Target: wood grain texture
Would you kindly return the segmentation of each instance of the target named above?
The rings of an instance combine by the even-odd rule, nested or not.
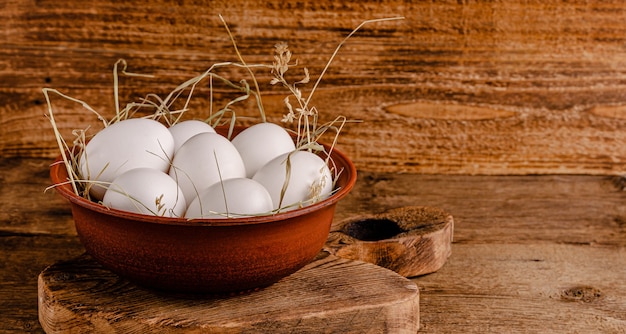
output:
[[[396,208],[374,215],[361,215],[336,223],[323,249],[333,255],[343,258],[368,262],[392,270],[405,277],[414,277],[432,273],[440,269],[451,254],[451,244],[453,240],[454,220],[450,214],[438,208],[419,206],[409,206]]]
[[[41,159],[37,160],[29,159],[0,159],[0,201],[2,208],[0,212],[0,234],[13,235],[52,235],[77,236],[73,225],[71,212],[67,210],[67,202],[52,189],[46,190],[51,183],[49,176],[49,168],[51,161]]]
[[[165,94],[181,82],[201,72],[215,62],[236,60],[233,49],[217,15],[221,13],[231,26],[242,53],[249,63],[271,63],[272,46],[279,41],[287,41],[301,64],[307,66],[315,79],[340,40],[363,20],[402,15],[406,20],[368,25],[346,44],[327,73],[313,101],[326,119],[340,114],[364,122],[350,125],[341,137],[340,148],[351,156],[360,170],[436,174],[618,174],[624,172],[626,125],[623,96],[626,74],[626,9],[619,0],[597,2],[553,0],[543,1],[366,1],[338,3],[334,1],[166,1],[137,2],[23,1],[4,1],[0,13],[0,119],[0,155],[7,156],[48,157],[56,155],[53,134],[43,114],[46,110],[41,87],[52,87],[85,101],[107,116],[113,115],[112,66],[118,58],[128,59],[130,71],[157,75],[155,79],[122,78],[121,101],[134,101],[148,93]],[[76,104],[53,99],[64,135],[75,129],[98,125],[93,116]],[[285,110],[281,102],[286,92],[269,86],[269,73],[258,72],[270,121],[278,121]],[[209,102],[204,86],[193,101],[190,117],[206,116]],[[236,109],[239,116],[257,116],[252,104],[244,103]],[[216,105],[222,105],[234,95],[217,88]],[[238,77],[238,70],[224,72]],[[301,75],[293,70],[294,81]]]
[[[415,283],[383,268],[367,263],[342,259],[326,254],[297,272],[271,286],[253,293],[228,297],[205,297],[193,296],[189,298],[162,294],[141,288],[123,279],[98,265],[91,257],[85,256],[51,266],[41,273],[38,281],[40,322],[47,333],[87,332],[110,333],[260,333],[416,333],[419,325],[419,292]]]
[[[85,251],[76,236],[46,235],[22,233],[11,234],[4,230],[0,235],[0,254],[3,260],[0,264],[0,314],[0,332],[12,334],[33,333],[43,333],[37,314],[37,277],[44,269],[53,263],[78,256]]]
[[[626,327],[626,285],[623,279],[626,274],[626,252],[624,248],[549,243],[539,244],[517,243],[497,244],[481,244],[477,242],[470,244],[453,244],[453,254],[443,268],[433,274],[414,279],[420,288],[421,322],[420,333],[616,333],[625,333]]]
[[[624,333],[626,326],[626,287],[623,279],[626,275],[626,196],[625,179],[603,176],[565,175],[501,176],[427,175],[367,172],[362,171],[352,193],[339,203],[335,218],[337,222],[357,216],[373,214],[408,205],[421,205],[442,208],[454,216],[455,224],[452,254],[443,267],[434,273],[413,279],[420,289],[420,333],[525,333],[532,332],[573,333]],[[85,252],[75,235],[68,204],[53,194],[23,193],[21,188],[42,189],[49,183],[45,170],[49,159],[6,159],[0,166],[0,191],[2,195],[0,245],[0,297],[0,333],[43,333],[37,314],[37,275],[48,266],[62,260],[70,260]],[[9,194],[28,194],[33,196],[9,196]]]
[[[350,196],[338,204],[336,219],[346,219],[355,213],[382,212],[393,208],[411,205],[420,205],[443,208],[455,217],[454,244],[494,243],[533,244],[555,243],[601,247],[624,247],[626,238],[625,209],[623,205],[626,198],[623,178],[558,175],[532,176],[474,176],[361,173],[360,178]]]

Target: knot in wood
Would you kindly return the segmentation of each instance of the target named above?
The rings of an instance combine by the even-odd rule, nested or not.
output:
[[[566,289],[562,292],[561,297],[563,300],[570,301],[581,301],[585,303],[589,303],[598,300],[603,297],[603,293],[598,289],[593,287],[587,286],[577,286]]]

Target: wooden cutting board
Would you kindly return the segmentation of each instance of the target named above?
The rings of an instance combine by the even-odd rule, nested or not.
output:
[[[138,286],[108,271],[87,255],[53,265],[39,275],[39,319],[46,333],[82,332],[165,333],[367,333],[416,333],[419,327],[419,291],[417,286],[405,277],[427,274],[439,269],[450,255],[454,221],[451,215],[440,209],[420,206],[410,206],[390,210],[380,214],[354,217],[343,222],[330,235],[325,248],[314,261],[294,274],[264,289],[246,294],[227,296],[184,296],[161,293]]]
[[[54,264],[42,272],[39,277],[39,318],[42,326],[47,333],[81,333],[86,332],[113,333],[320,333],[416,333],[419,327],[419,292],[415,283],[392,271],[369,263],[336,257],[323,252],[317,259],[299,271],[267,288],[247,294],[223,297],[194,297],[174,296],[145,289],[123,279],[103,268],[87,255],[65,262]]]
[[[445,263],[452,252],[451,247],[454,232],[454,220],[452,215],[438,208],[423,206],[407,206],[389,210],[383,213],[356,216],[339,223],[330,234],[324,248],[327,252],[338,257],[368,262],[392,270],[405,277],[413,277],[428,274],[439,270]]]

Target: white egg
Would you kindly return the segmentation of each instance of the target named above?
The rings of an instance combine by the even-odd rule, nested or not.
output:
[[[295,209],[325,198],[332,192],[332,178],[331,173],[324,160],[317,155],[307,151],[294,151],[277,157],[259,169],[253,178],[264,186],[270,194],[274,203],[275,209],[279,208],[283,211]],[[281,202],[281,193],[288,174],[289,178],[285,192]]]
[[[120,121],[109,126],[99,132],[88,142],[79,162],[82,177],[89,180],[103,182],[97,185],[94,181],[90,190],[90,195],[97,200],[101,200],[106,190],[106,185],[118,176],[129,170],[137,168],[153,168],[165,172],[169,169],[170,160],[174,152],[174,140],[171,134],[165,126],[155,120],[137,118]]]
[[[247,177],[252,177],[256,172],[260,168],[271,160],[278,156],[295,150],[295,145],[293,139],[283,127],[272,123],[265,122],[254,125],[244,130],[232,139],[232,142],[239,152],[245,164]]]
[[[180,147],[180,146],[190,138],[197,134],[207,132],[212,133],[216,132],[213,127],[206,123],[202,121],[196,120],[186,120],[175,124],[169,127],[169,131],[170,131],[174,139],[175,145],[175,153]]]
[[[172,217],[182,217],[186,209],[186,202],[182,191],[171,177],[165,173],[156,169],[146,168],[138,168],[127,171],[115,178],[106,192],[102,201],[104,205],[111,208],[143,214]]]
[[[205,190],[189,204],[186,212],[185,217],[190,219],[199,218],[226,218],[243,217],[262,214],[269,214],[273,208],[272,198],[267,191],[260,183],[248,178],[233,178],[216,183]]]
[[[176,180],[183,191],[187,202],[191,202],[199,193],[213,184],[222,180],[226,180],[232,178],[245,177],[245,169],[244,164],[237,150],[229,140],[222,136],[216,133],[200,133],[187,140],[179,149],[176,153],[172,161],[172,165],[169,172],[170,176]]]

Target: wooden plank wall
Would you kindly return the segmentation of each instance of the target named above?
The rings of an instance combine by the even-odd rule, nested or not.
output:
[[[217,14],[222,14],[234,33],[241,52],[248,63],[271,63],[274,43],[288,41],[296,59],[317,78],[337,44],[363,20],[404,15],[404,20],[367,25],[342,48],[312,101],[326,119],[341,115],[364,122],[350,125],[340,137],[340,148],[351,156],[360,170],[436,174],[527,174],[544,173],[619,174],[624,170],[626,129],[626,7],[621,0],[593,1],[538,0],[484,1],[344,1],[322,0],[288,1],[279,0],[153,1],[4,0],[0,5],[0,156],[53,157],[58,154],[50,125],[44,115],[47,109],[41,88],[50,87],[84,101],[109,118],[114,112],[112,66],[118,58],[127,59],[129,71],[156,75],[153,79],[122,77],[120,84],[121,101],[134,101],[148,93],[164,95],[184,81],[206,70],[212,63],[237,60],[230,40]],[[72,129],[99,126],[95,117],[79,105],[60,99],[53,100],[63,133],[69,136]],[[269,72],[256,70],[270,120],[279,121],[284,111],[282,100],[286,91],[269,86]],[[206,86],[195,95],[189,117],[206,117],[209,101]],[[238,116],[257,116],[252,103],[238,105]],[[216,105],[234,97],[232,93],[217,89]],[[300,68],[291,70],[294,80],[300,79]],[[245,74],[234,69],[223,73],[235,76]],[[253,120],[239,117],[244,124]]]

